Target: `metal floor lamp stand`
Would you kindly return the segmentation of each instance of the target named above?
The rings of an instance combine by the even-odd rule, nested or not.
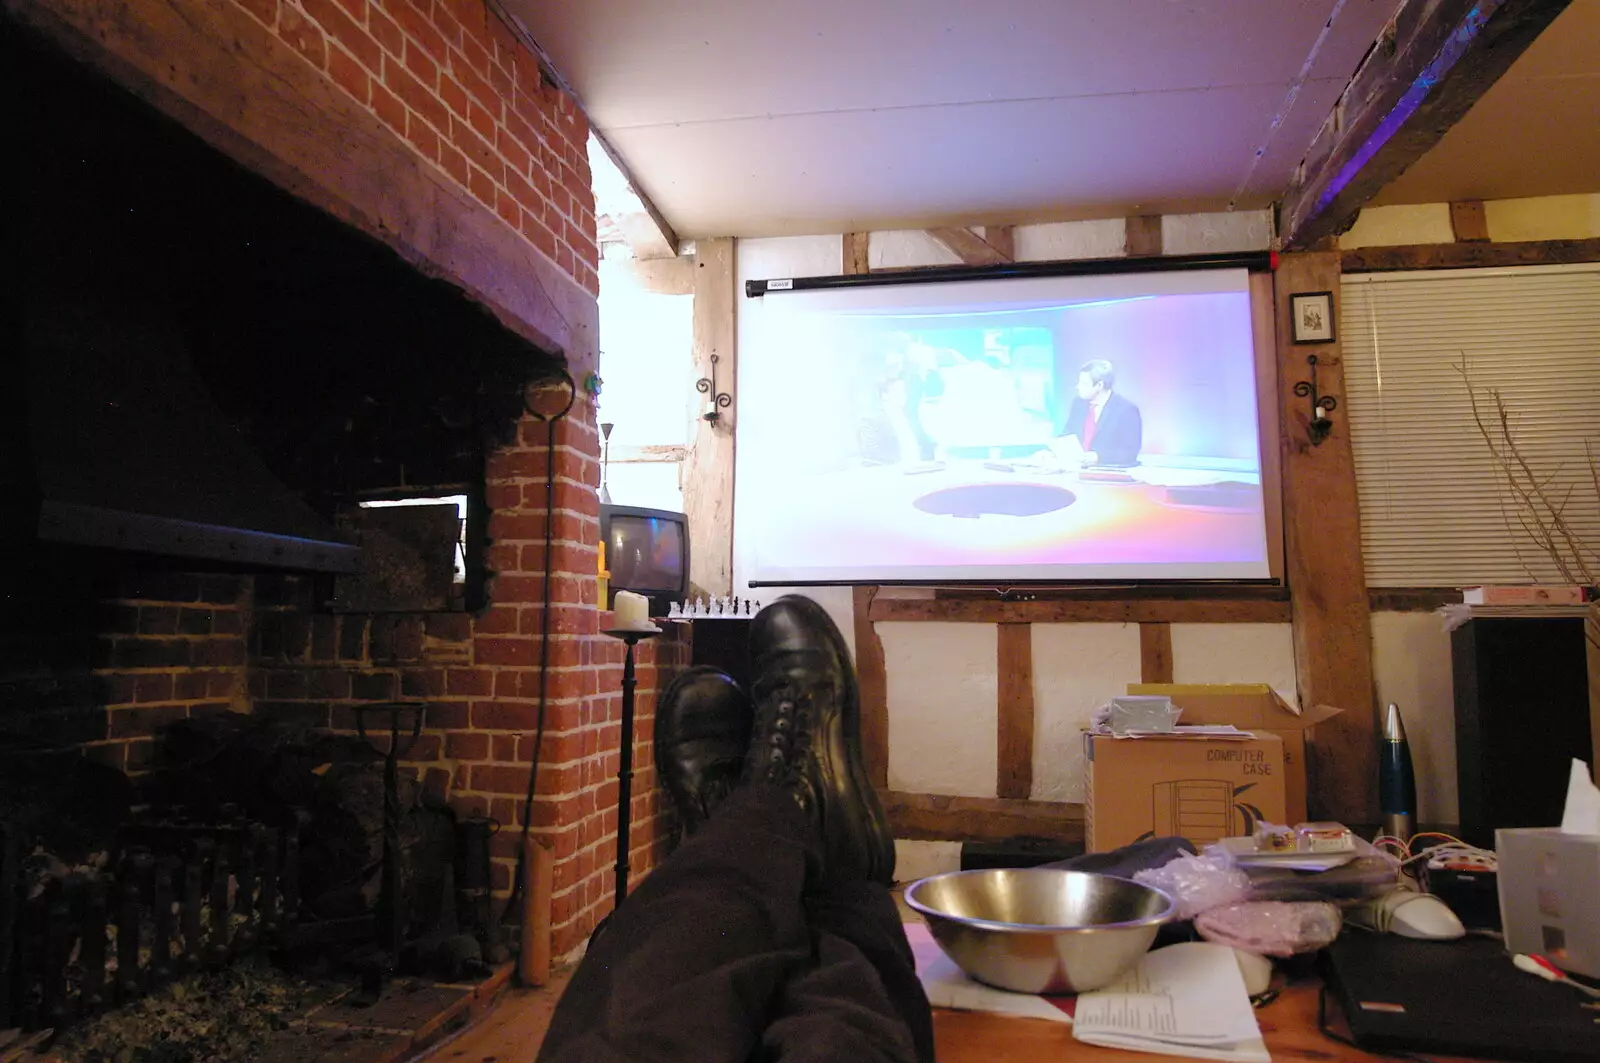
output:
[[[603,632],[608,636],[620,639],[626,646],[622,684],[622,713],[618,781],[617,834],[617,860],[615,870],[615,893],[614,910],[622,905],[627,893],[629,866],[629,840],[631,813],[631,794],[636,675],[635,668],[635,647],[641,641],[654,637],[660,631],[625,629],[614,629]]]

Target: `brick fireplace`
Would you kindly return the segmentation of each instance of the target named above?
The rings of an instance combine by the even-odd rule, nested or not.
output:
[[[581,385],[596,366],[597,250],[582,113],[541,75],[536,60],[484,0],[5,0],[0,29],[71,57],[246,169],[352,229],[476,308],[538,361],[562,366],[581,390],[548,448],[547,422],[523,412],[479,458],[478,500],[486,519],[468,548],[482,550],[484,599],[451,609],[362,612],[330,609],[327,579],[57,546],[34,552],[35,568],[0,605],[0,732],[84,754],[139,779],[149,768],[159,729],[179,720],[230,711],[349,732],[358,704],[407,698],[428,703],[428,725],[406,762],[425,787],[463,815],[492,816],[502,827],[491,842],[493,886],[502,897],[510,887],[540,706],[547,475],[556,480],[545,730],[531,828],[555,853],[553,953],[572,952],[611,906],[620,728],[621,645],[601,635],[595,587],[599,442],[592,401]],[[655,864],[670,828],[649,759],[655,693],[688,659],[688,641],[667,636],[641,645],[631,864],[635,877]],[[338,464],[332,442],[298,467],[292,445],[273,455],[290,486],[326,511],[338,492],[313,470]],[[394,483],[417,475],[415,458]]]

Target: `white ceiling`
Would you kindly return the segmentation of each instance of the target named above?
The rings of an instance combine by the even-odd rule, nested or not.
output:
[[[683,237],[812,233],[947,224],[1009,223],[1118,215],[1260,208],[1278,197],[1345,84],[1400,0],[815,0],[802,4],[749,0],[504,0],[545,49],[656,206]]]

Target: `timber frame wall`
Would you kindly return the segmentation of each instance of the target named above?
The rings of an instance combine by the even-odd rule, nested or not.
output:
[[[870,777],[881,792],[897,838],[936,840],[1000,840],[1023,835],[1078,842],[1084,836],[1081,806],[1031,800],[1034,718],[1030,625],[1036,623],[1118,622],[1140,624],[1141,678],[1147,682],[1173,681],[1171,623],[1293,623],[1298,688],[1303,704],[1332,704],[1347,710],[1311,733],[1309,796],[1313,814],[1360,824],[1376,820],[1375,712],[1369,606],[1362,568],[1353,458],[1344,420],[1336,418],[1330,437],[1315,446],[1309,440],[1310,410],[1293,385],[1309,377],[1305,348],[1290,341],[1288,295],[1298,291],[1337,291],[1341,262],[1336,252],[1282,254],[1276,274],[1252,280],[1265,478],[1269,497],[1281,497],[1281,508],[1268,503],[1269,541],[1284,548],[1274,562],[1287,586],[1144,595],[1042,590],[1034,600],[1006,601],[943,590],[922,598],[880,597],[876,586],[854,588],[856,664],[862,704],[862,740]],[[995,623],[999,675],[996,798],[970,798],[888,791],[889,731],[886,664],[875,626],[880,620]],[[931,236],[972,266],[1012,261],[1013,233],[1010,227],[928,230]],[[705,479],[701,470],[714,466],[731,478],[732,452],[699,458],[692,446],[685,493],[708,512],[708,495],[731,505],[731,489]],[[1161,218],[1127,218],[1126,250],[1131,260],[1162,254]],[[1344,393],[1339,344],[1317,344],[1319,386],[1328,394]],[[867,272],[869,234],[856,232],[842,236],[843,273]],[[714,316],[696,306],[697,353]],[[719,307],[715,319],[731,329],[732,313]]]

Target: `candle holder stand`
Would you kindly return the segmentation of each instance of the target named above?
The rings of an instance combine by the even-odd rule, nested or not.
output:
[[[631,793],[636,676],[635,667],[635,647],[639,642],[660,635],[660,630],[612,629],[602,633],[621,640],[626,646],[621,688],[622,712],[618,780],[617,829],[617,860],[615,870],[614,910],[621,905],[627,894],[629,866],[629,842],[631,811]]]

